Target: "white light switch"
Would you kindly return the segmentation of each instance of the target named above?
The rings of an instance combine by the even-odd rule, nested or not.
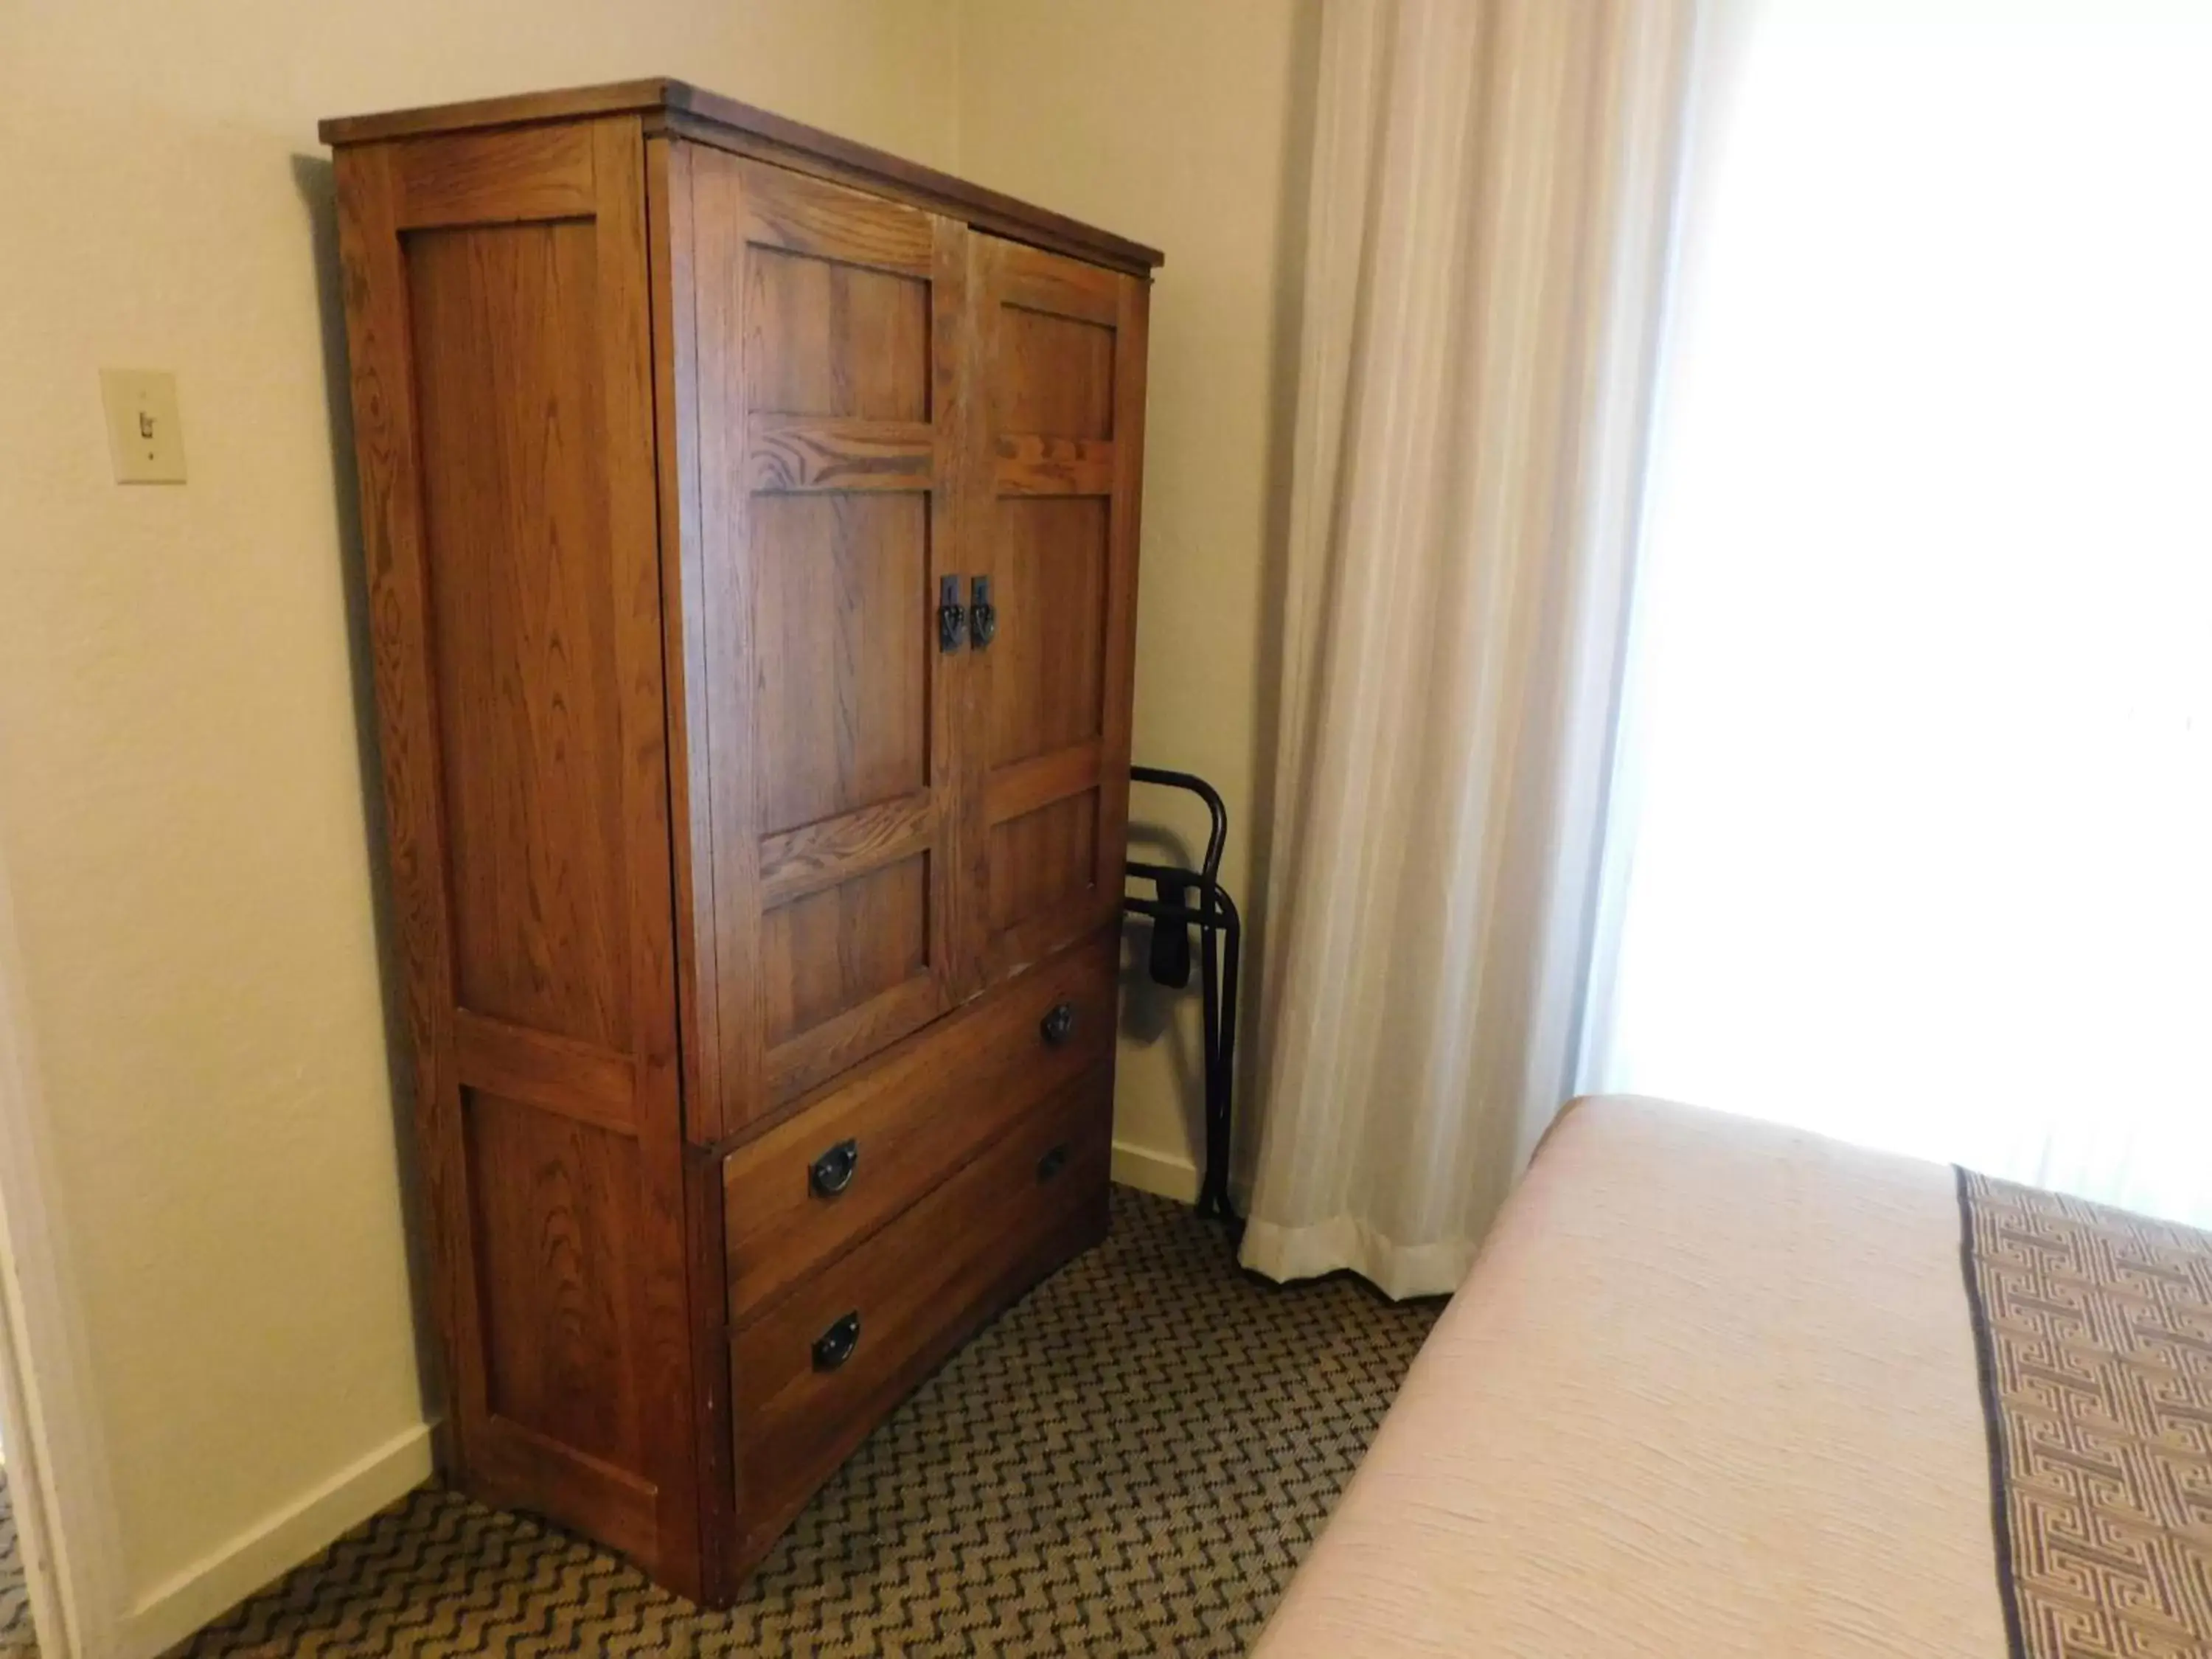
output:
[[[102,369],[100,376],[115,478],[118,483],[183,483],[185,479],[185,459],[174,375],[166,371]]]

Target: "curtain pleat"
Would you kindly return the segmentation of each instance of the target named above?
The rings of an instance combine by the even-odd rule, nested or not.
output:
[[[1331,0],[1323,18],[1288,555],[1275,839],[1259,1031],[1261,1134],[1243,1261],[1279,1279],[1353,1267],[1395,1297],[1449,1291],[1570,1084],[1687,66],[1692,0]]]

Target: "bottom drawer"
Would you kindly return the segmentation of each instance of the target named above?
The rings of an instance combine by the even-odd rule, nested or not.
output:
[[[732,1338],[740,1567],[755,1560],[874,1424],[984,1317],[1105,1232],[1113,1071],[1109,1061],[1051,1095],[975,1159],[877,1233],[800,1285]]]

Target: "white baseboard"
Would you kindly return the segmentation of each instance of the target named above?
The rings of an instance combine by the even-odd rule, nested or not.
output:
[[[1110,1174],[1113,1182],[1188,1204],[1194,1204],[1200,1189],[1200,1173],[1191,1159],[1116,1139],[1112,1147]]]
[[[339,1535],[429,1478],[433,1466],[430,1430],[427,1425],[410,1428],[220,1548],[140,1597],[124,1619],[120,1646],[126,1659],[152,1659],[331,1543]]]

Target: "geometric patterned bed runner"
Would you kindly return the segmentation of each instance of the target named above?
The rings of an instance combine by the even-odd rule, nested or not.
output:
[[[1963,1256],[1990,1432],[1997,1565],[2014,1659],[2201,1659],[2212,1653],[2212,1235],[1960,1170]]]

